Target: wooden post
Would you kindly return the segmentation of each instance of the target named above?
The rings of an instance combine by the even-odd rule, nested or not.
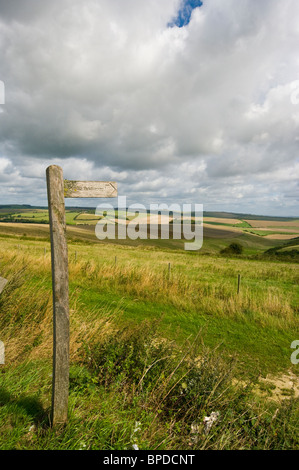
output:
[[[238,276],[238,281],[237,294],[239,294],[240,290],[241,275],[239,273]]]
[[[69,383],[69,301],[68,278],[68,255],[66,233],[63,172],[60,167],[54,165],[47,168],[47,184],[50,226],[51,243],[52,276],[53,298],[53,365],[52,398],[51,424],[54,425],[67,422]]]
[[[50,228],[51,242],[52,276],[53,298],[53,377],[51,422],[52,426],[59,424],[63,424],[67,421],[69,382],[69,294],[68,271],[68,256],[66,232],[65,207],[64,198],[96,198],[101,197],[108,198],[117,196],[117,184],[113,182],[83,181],[74,181],[64,180],[62,169],[58,166],[53,165],[46,169]],[[77,261],[77,252],[75,252],[75,258]]]

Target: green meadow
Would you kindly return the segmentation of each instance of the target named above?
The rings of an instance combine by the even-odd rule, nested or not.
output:
[[[0,297],[0,338],[5,345],[5,365],[0,366],[0,449],[134,449],[261,449],[298,449],[298,365],[291,363],[291,343],[299,338],[299,278],[298,261],[293,256],[298,241],[285,242],[243,232],[235,238],[234,231],[227,237],[217,227],[206,232],[203,247],[199,252],[188,252],[183,249],[184,240],[96,240],[93,227],[68,227],[71,344],[69,412],[68,424],[52,428],[50,423],[52,358],[52,302],[50,245],[48,225],[16,224],[2,223],[0,227],[0,275],[10,281]],[[219,420],[208,434],[202,421],[213,412],[219,413]],[[238,255],[227,250],[233,240],[241,245],[242,253]],[[78,220],[80,213],[67,214],[71,221]],[[238,275],[241,280],[238,293]]]

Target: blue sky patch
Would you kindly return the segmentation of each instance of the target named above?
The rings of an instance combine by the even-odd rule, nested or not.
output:
[[[173,26],[182,27],[189,23],[191,18],[192,12],[195,8],[199,7],[202,5],[202,1],[198,0],[184,0],[181,2],[181,6],[176,17],[167,25],[170,27],[175,27]]]

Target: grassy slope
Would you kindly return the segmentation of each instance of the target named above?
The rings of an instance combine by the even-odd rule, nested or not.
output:
[[[94,245],[69,242],[70,272],[70,290],[76,293],[77,299],[89,308],[95,308],[97,304],[113,302],[117,305],[123,305],[125,321],[137,322],[146,318],[163,318],[161,329],[169,336],[178,335],[182,339],[203,327],[207,344],[214,346],[223,342],[223,349],[230,354],[239,353],[248,366],[255,367],[258,360],[264,373],[270,370],[278,370],[289,366],[289,346],[294,339],[299,300],[297,264],[255,260],[222,258],[215,255],[202,255],[164,248],[120,245],[99,243]],[[29,257],[29,265],[33,268],[34,260],[43,256],[45,246],[47,255],[42,258],[47,267],[41,274],[42,278],[47,279],[50,290],[50,246],[42,242],[22,240],[20,245],[16,245],[14,239],[2,240],[2,250],[11,251],[18,257]],[[236,295],[237,274],[241,275],[241,293]],[[251,238],[246,249],[251,252]],[[212,250],[214,246],[212,242],[206,250]],[[171,263],[171,271],[169,279],[168,263]]]
[[[69,229],[70,288],[71,296],[71,365],[70,422],[66,429],[54,432],[46,427],[39,428],[39,420],[44,421],[44,410],[50,406],[51,375],[51,285],[50,260],[47,227],[22,226],[20,233],[21,238],[14,238],[15,231],[10,233],[10,238],[1,238],[0,265],[1,274],[11,280],[13,290],[3,294],[2,314],[11,316],[11,322],[1,324],[1,338],[7,346],[7,358],[0,386],[0,448],[123,448],[130,444],[135,421],[140,419],[145,429],[140,440],[145,448],[176,448],[179,443],[165,437],[165,432],[150,409],[142,414],[143,405],[137,401],[128,407],[120,394],[97,385],[97,378],[91,376],[80,358],[80,346],[123,326],[141,324],[144,319],[159,319],[158,336],[176,341],[178,348],[182,347],[187,337],[194,337],[199,330],[205,345],[211,348],[217,347],[222,358],[238,357],[236,376],[248,380],[258,371],[263,375],[291,370],[297,374],[297,368],[290,363],[290,344],[298,335],[298,264],[259,260],[222,258],[217,255],[220,248],[228,245],[229,239],[207,239],[201,254],[184,252],[180,241],[157,241],[138,243],[94,243],[94,231]],[[274,244],[245,234],[238,239],[244,246],[248,256]],[[236,279],[241,274],[241,294],[236,295]],[[234,448],[233,438],[226,444],[223,448]],[[198,354],[202,354],[202,346],[198,344]],[[31,425],[39,429],[28,432]],[[38,232],[41,240],[33,239]],[[172,264],[169,278],[168,263]],[[10,306],[6,313],[5,302]]]

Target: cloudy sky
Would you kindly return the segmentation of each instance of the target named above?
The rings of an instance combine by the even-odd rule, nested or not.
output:
[[[0,106],[0,204],[13,203],[47,205],[45,171],[50,164],[62,165],[66,179],[118,181],[119,195],[127,196],[129,203],[140,202],[147,204],[154,202],[201,203],[204,209],[274,215],[299,215],[299,0],[203,0],[134,0],[0,0],[0,80],[5,84],[5,103]],[[101,200],[67,200],[67,205],[94,205]]]

